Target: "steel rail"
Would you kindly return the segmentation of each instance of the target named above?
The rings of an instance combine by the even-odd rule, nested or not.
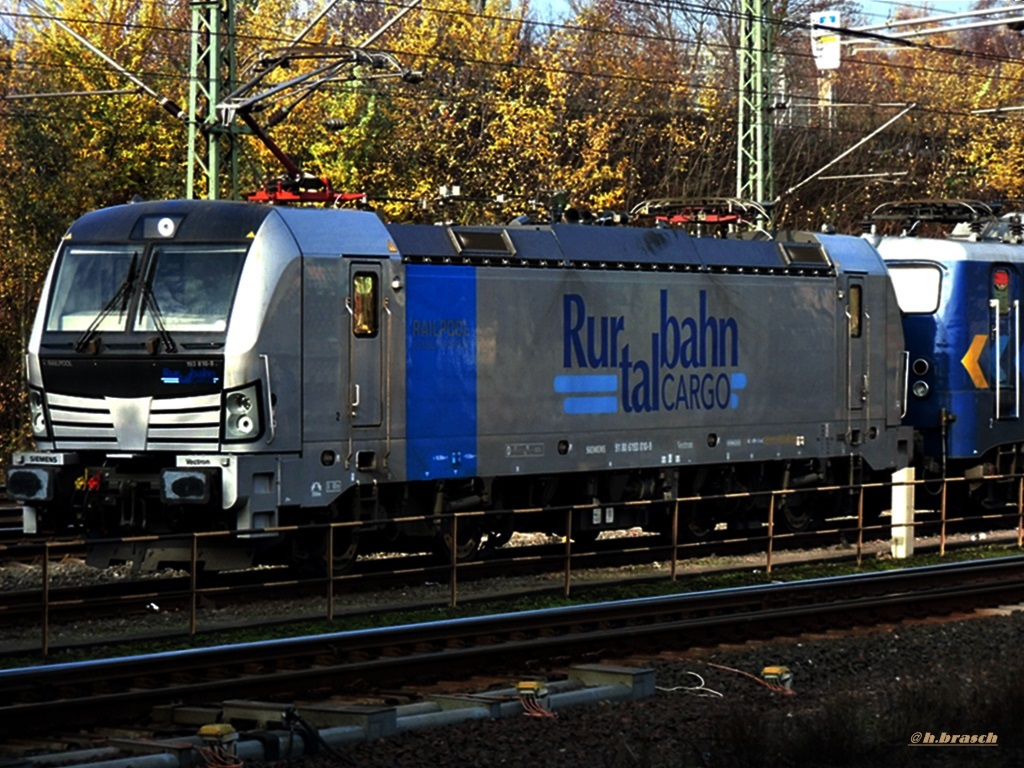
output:
[[[58,649],[72,650],[113,643],[196,638],[226,631],[275,626],[304,620],[335,619],[334,603],[350,594],[361,594],[408,584],[409,579],[443,582],[451,578],[452,596],[447,601],[449,608],[457,605],[453,566],[442,566],[428,557],[368,559],[359,572],[329,579],[282,569],[199,574],[197,579],[169,573],[160,578],[114,579],[96,584],[32,586],[0,590],[0,615],[9,628],[20,627],[18,636],[8,631],[0,644],[0,656],[16,658],[42,650],[43,657]],[[532,545],[495,550],[486,558],[458,564],[459,583],[480,582],[499,576],[565,572],[565,584],[541,587],[521,586],[490,591],[458,590],[458,603],[517,598],[540,593],[577,593],[610,585],[676,581],[680,569],[674,566],[669,573],[623,573],[616,579],[588,577],[589,570],[637,564],[656,564],[672,549],[677,557],[701,555],[711,542],[681,544],[674,550],[655,534],[574,545],[570,553],[563,544]],[[238,605],[269,600],[302,601],[303,609],[252,620],[225,618],[197,610],[202,600]],[[445,606],[447,600],[438,593],[436,597],[398,598],[369,607],[362,602],[339,612],[353,617],[379,611],[420,610]],[[757,553],[764,537],[718,538],[713,543],[714,555]],[[793,547],[821,545],[822,537],[839,537],[843,527],[798,534],[776,534],[777,548],[784,542]],[[61,627],[84,619],[101,621],[90,640],[71,636]],[[847,554],[812,555],[807,562],[861,559],[851,549]],[[188,618],[187,625],[153,618],[153,613],[177,613]],[[861,535],[882,530],[883,526],[864,526]],[[120,619],[120,623],[103,627],[103,620]],[[326,593],[326,611],[316,600]],[[770,572],[771,559],[767,558],[765,572]],[[698,564],[696,572],[709,569]],[[696,575],[692,565],[687,574]]]
[[[284,569],[201,573],[193,585],[188,575],[170,574],[158,577],[117,579],[91,584],[51,585],[44,606],[41,585],[0,590],[0,618],[33,631],[43,610],[47,614],[51,629],[67,622],[147,614],[152,602],[162,610],[187,610],[199,597],[242,604],[256,600],[318,598],[328,588],[323,579],[307,576]],[[573,592],[618,582],[665,581],[667,576],[628,574],[617,580],[601,579],[597,582],[587,578],[587,570],[647,564],[663,559],[670,546],[654,534],[635,538],[607,539],[573,547],[570,564]],[[564,544],[540,544],[496,550],[485,559],[457,564],[460,582],[479,582],[499,576],[557,573],[565,568]],[[444,580],[451,569],[425,556],[368,560],[360,572],[336,578],[333,599],[353,594],[408,584],[410,578]],[[723,538],[713,541],[716,557],[760,552],[763,536]],[[197,615],[194,629],[188,633],[183,629],[126,634],[124,639],[144,637],[179,637],[219,631],[215,624],[204,628],[202,617]],[[841,536],[844,530],[837,528],[806,534],[776,534],[776,538],[799,546],[821,541],[821,535]],[[500,593],[507,598],[540,592],[558,592],[560,587],[553,585]],[[697,556],[706,551],[709,543],[679,545],[679,550]],[[9,643],[12,653],[32,652],[28,643]],[[284,620],[276,616],[268,621],[252,622],[253,627],[281,624]],[[478,602],[485,597],[460,594],[459,603]],[[440,598],[427,604],[409,606],[427,608],[452,602]],[[312,612],[304,616],[291,618],[323,619],[323,612]],[[828,555],[829,562],[851,559],[852,555]],[[357,608],[333,613],[360,614]],[[884,532],[868,525],[864,531]],[[118,640],[116,632],[106,640]],[[89,645],[75,641],[73,647]],[[48,644],[51,651],[59,646]]]

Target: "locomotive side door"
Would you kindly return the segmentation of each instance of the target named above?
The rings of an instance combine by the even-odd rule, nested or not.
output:
[[[993,356],[993,388],[995,396],[994,414],[997,419],[1017,419],[1020,415],[1020,303],[1019,298],[1020,278],[1009,265],[996,265],[990,270],[988,307]]]
[[[863,412],[868,401],[869,379],[870,317],[865,304],[864,278],[860,276],[850,276],[847,282],[845,314],[846,314],[846,341],[847,351],[846,369],[847,408],[853,412]],[[869,414],[864,413],[865,418],[869,418]]]
[[[348,392],[351,427],[379,427],[382,422],[382,358],[386,327],[382,320],[384,310],[381,281],[381,266],[376,263],[352,262],[349,271],[349,292],[346,303],[350,322],[348,373]]]

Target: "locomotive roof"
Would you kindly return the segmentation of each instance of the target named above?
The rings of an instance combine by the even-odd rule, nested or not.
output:
[[[793,231],[748,234],[737,238],[693,237],[679,229],[593,226],[570,224],[491,227],[384,224],[374,213],[347,209],[289,208],[228,201],[176,200],[135,203],[98,210],[84,215],[71,226],[65,238],[78,242],[109,242],[171,238],[178,242],[238,242],[251,238],[271,215],[282,219],[304,254],[320,256],[339,255],[405,259],[412,262],[482,266],[516,266],[581,269],[692,271],[831,276],[839,271],[882,272],[884,268],[873,246],[861,238]]]
[[[79,242],[114,242],[131,240],[154,239],[160,236],[158,230],[160,219],[174,220],[174,239],[178,241],[239,241],[256,231],[273,209],[240,202],[219,201],[212,205],[209,201],[173,200],[169,201],[141,202],[100,209],[85,214],[71,225],[65,238]]]
[[[422,225],[388,225],[388,229],[405,261],[482,266],[519,266],[596,269],[637,269],[678,271],[735,272],[773,274],[834,275],[837,270],[879,273],[885,271],[875,250],[860,238],[788,231],[778,233],[774,239],[759,236],[736,239],[696,238],[676,229],[572,225],[480,227],[441,227]]]
[[[877,237],[867,236],[886,261],[929,261],[941,263],[962,262],[989,262],[1024,263],[1024,247],[1017,244],[988,240],[974,241],[962,239],[900,237],[895,236]]]
[[[176,242],[243,242],[253,237],[268,218],[274,216],[283,220],[296,240],[302,253],[309,255],[343,254],[386,257],[393,254],[388,248],[388,234],[374,213],[344,209],[290,208],[231,201],[172,200],[134,203],[102,209],[85,214],[72,225],[65,238],[75,242],[112,242],[172,238]],[[161,222],[171,222],[164,225],[167,229],[161,230]]]

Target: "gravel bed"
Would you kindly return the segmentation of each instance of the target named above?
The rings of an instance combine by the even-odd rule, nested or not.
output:
[[[851,635],[789,640],[693,653],[678,660],[662,659],[645,664],[655,669],[658,692],[653,698],[633,703],[605,703],[561,710],[554,719],[526,717],[479,721],[360,744],[339,757],[326,755],[288,762],[292,768],[325,768],[343,764],[395,768],[437,768],[441,766],[521,766],[611,768],[652,768],[786,766],[1016,766],[1024,764],[1024,737],[1019,726],[1024,696],[1019,683],[1024,665],[1018,654],[1024,629],[1024,615],[1020,611],[959,621],[883,628]],[[785,665],[792,673],[792,694],[776,692],[739,672],[759,675],[764,666]],[[941,743],[944,733],[948,743],[953,735],[996,737],[996,745]]]

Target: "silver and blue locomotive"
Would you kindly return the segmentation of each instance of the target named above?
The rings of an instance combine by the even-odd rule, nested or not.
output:
[[[674,499],[747,492],[751,511],[768,502],[754,491],[841,483],[908,464],[913,437],[902,423],[907,383],[900,313],[886,267],[873,247],[862,238],[790,232],[734,238],[695,238],[674,229],[535,224],[483,227],[387,224],[370,211],[272,207],[230,202],[173,201],[130,204],[89,213],[69,227],[47,278],[26,361],[36,450],[16,454],[7,473],[8,493],[23,502],[28,530],[82,527],[94,534],[236,530],[252,540],[280,525],[359,520],[359,545],[414,548],[429,540],[472,550],[482,539],[501,544],[516,529],[563,531],[565,515],[516,515],[523,508],[569,507],[574,537],[632,525],[670,532],[672,503]],[[682,532],[697,538],[725,519],[721,504],[684,504]],[[781,518],[800,529],[812,516],[796,493],[782,503]],[[458,541],[445,538],[450,512],[483,511],[460,521]]]

